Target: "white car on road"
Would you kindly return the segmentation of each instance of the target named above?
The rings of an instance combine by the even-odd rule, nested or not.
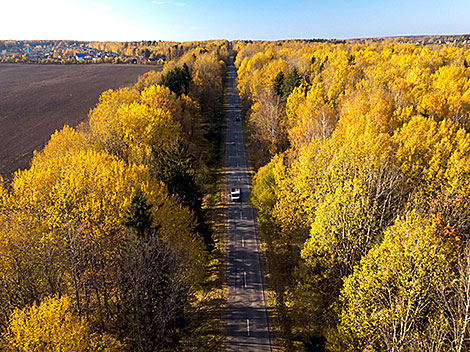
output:
[[[240,188],[232,188],[230,194],[231,201],[240,201],[241,197],[241,192]]]

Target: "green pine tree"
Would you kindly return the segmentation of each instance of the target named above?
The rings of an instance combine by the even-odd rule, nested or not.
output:
[[[281,97],[283,96],[283,89],[285,77],[284,73],[281,70],[277,75],[274,80],[274,86],[273,86],[275,93]]]
[[[139,237],[144,237],[147,232],[152,228],[151,211],[151,205],[147,204],[145,197],[139,185],[135,190],[130,204],[126,212],[126,215],[123,221],[123,226],[130,230],[135,232]]]

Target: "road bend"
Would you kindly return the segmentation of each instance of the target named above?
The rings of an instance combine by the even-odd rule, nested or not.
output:
[[[227,346],[229,351],[272,351],[267,311],[265,303],[263,273],[255,222],[255,213],[248,201],[250,190],[250,182],[243,137],[239,96],[236,86],[236,71],[233,61],[233,54],[230,47],[230,63],[228,67],[228,82],[225,99],[226,123],[225,153],[226,187],[227,197],[226,208],[227,279],[228,293],[227,312]],[[241,201],[232,203],[229,196],[231,188],[241,188]]]

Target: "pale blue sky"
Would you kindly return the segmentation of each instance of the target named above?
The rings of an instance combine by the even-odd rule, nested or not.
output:
[[[138,40],[163,40],[186,41],[213,39],[263,39],[267,40],[301,38],[349,38],[425,34],[470,34],[470,0],[411,0],[379,1],[367,0],[353,1],[341,0],[307,1],[263,0],[259,1],[193,0],[6,0],[0,0],[0,39],[55,39],[131,41]]]

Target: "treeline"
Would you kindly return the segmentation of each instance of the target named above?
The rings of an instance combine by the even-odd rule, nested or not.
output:
[[[61,57],[55,53],[49,57],[30,57],[29,55],[23,54],[23,55],[15,53],[10,56],[0,57],[0,63],[21,64],[43,64],[47,65],[51,64],[58,65],[72,65],[107,64],[128,64],[151,65],[161,64],[161,62],[150,62],[146,60],[137,60],[130,57],[119,57],[121,56],[98,58],[91,58],[79,60],[74,56]],[[66,54],[70,54],[70,50],[69,52]]]
[[[67,40],[0,40],[0,51],[5,50],[13,50],[19,47],[28,47],[26,46],[43,48],[52,47],[65,47],[78,46],[82,46],[86,44],[86,42],[75,41]]]
[[[29,63],[52,64],[84,64],[97,63],[114,64],[118,63],[129,64],[158,64],[178,60],[187,53],[199,54],[220,50],[220,41],[205,41],[178,43],[180,42],[154,41],[126,42],[85,42],[58,40],[54,41],[38,40],[24,41],[0,40],[0,62],[7,63]],[[77,54],[84,54],[80,59],[75,58]]]
[[[144,57],[146,59],[155,59],[164,58],[170,61],[177,59],[189,52],[196,53],[206,53],[215,50],[217,51],[220,45],[220,41],[209,41],[183,42],[185,43],[162,41],[140,41],[138,42],[90,42],[88,46],[99,50],[112,52],[126,56]]]
[[[430,46],[425,48],[407,44],[312,44],[296,42],[240,44],[236,45],[239,88],[244,104],[252,163],[258,168],[251,200],[258,210],[258,222],[265,248],[276,339],[279,346],[288,351],[470,351],[470,133],[470,89],[469,50],[451,46]]]
[[[198,50],[179,61],[168,63],[162,72],[148,72],[134,87],[104,92],[97,106],[90,112],[88,121],[76,129],[66,127],[52,135],[43,151],[35,153],[29,169],[17,172],[8,188],[0,188],[0,350],[7,351],[141,351],[196,350],[202,345],[214,349],[220,338],[207,329],[208,314],[202,310],[210,294],[205,284],[210,255],[214,242],[203,204],[207,184],[214,180],[209,170],[217,161],[219,130],[225,68],[228,56],[227,43],[220,41],[216,50],[202,54]]]

